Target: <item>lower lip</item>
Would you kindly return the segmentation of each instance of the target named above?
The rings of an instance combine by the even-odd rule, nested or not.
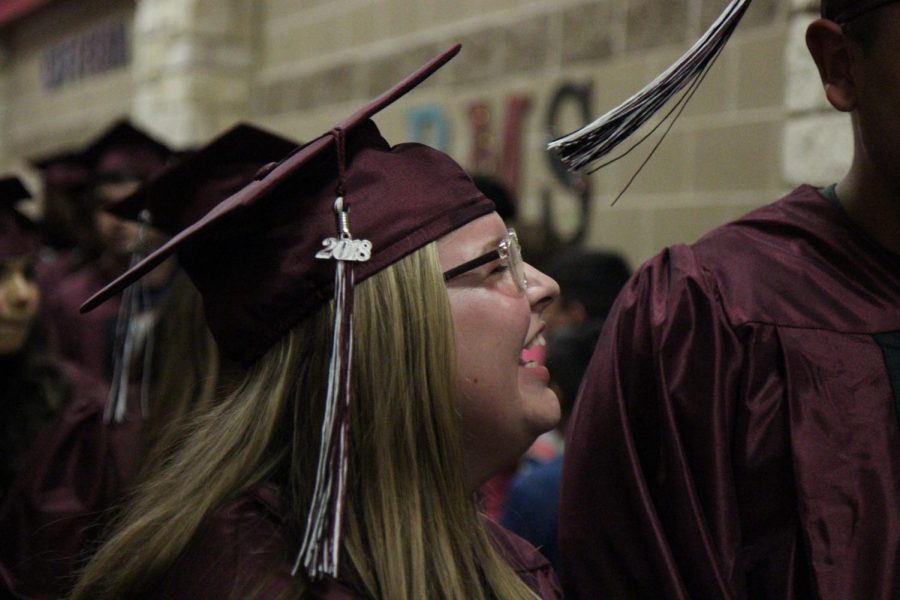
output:
[[[550,377],[549,371],[546,367],[542,365],[538,365],[533,367],[527,367],[521,364],[520,368],[524,369],[528,374],[540,379],[546,383],[549,383]]]

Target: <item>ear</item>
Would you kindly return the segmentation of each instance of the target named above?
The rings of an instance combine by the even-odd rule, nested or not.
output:
[[[853,49],[851,43],[838,24],[826,19],[817,19],[810,24],[806,33],[807,46],[817,66],[827,98],[834,108],[843,112],[849,112],[855,109],[857,100],[856,84],[853,74]]]

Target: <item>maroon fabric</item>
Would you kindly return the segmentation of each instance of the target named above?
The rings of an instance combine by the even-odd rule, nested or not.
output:
[[[34,228],[27,218],[16,210],[16,205],[19,201],[29,198],[30,194],[17,177],[0,178],[0,258],[6,258],[34,254],[38,249],[38,244],[34,232]]]
[[[39,434],[0,511],[0,579],[7,592],[25,598],[58,598],[66,594],[71,587],[76,569],[84,564],[85,553],[98,538],[126,484],[136,470],[138,454],[136,428],[140,422],[139,415],[133,413],[125,423],[111,427],[104,424],[102,418],[105,402],[105,386],[70,364],[64,371],[72,388],[72,399],[57,418]]]
[[[203,296],[208,325],[224,355],[249,366],[292,327],[333,297],[335,262],[315,258],[326,238],[339,236],[333,207],[340,184],[349,214],[349,228],[355,239],[372,242],[371,260],[351,263],[357,284],[414,251],[493,209],[493,203],[481,194],[462,169],[447,155],[420,144],[403,144],[391,147],[368,118],[430,75],[458,51],[457,46],[440,55],[323,136],[295,152],[274,168],[264,170],[256,179],[89,300],[81,309],[87,310],[128,285],[177,250],[181,264]],[[345,153],[337,152],[335,141],[339,137],[345,138]]]
[[[300,144],[247,124],[238,124],[190,156],[164,169],[144,184],[133,194],[104,209],[124,219],[139,220],[142,210],[148,210],[150,224],[171,236],[197,221],[219,203],[251,181],[262,166],[283,158]]]
[[[43,299],[42,320],[46,327],[51,347],[65,359],[74,362],[93,376],[106,381],[111,377],[116,324],[120,302],[119,296],[102,306],[97,310],[87,314],[80,314],[78,308],[81,302],[97,289],[108,283],[109,279],[96,263],[88,263],[58,281],[56,288],[50,296]]]
[[[851,20],[859,16],[864,13],[897,0],[822,0],[821,5],[821,13],[823,17],[839,23],[843,23]]]
[[[522,580],[542,599],[559,599],[563,597],[561,586],[551,565],[543,555],[527,541],[508,530],[492,520],[483,519],[489,534],[496,547]]]
[[[276,488],[270,485],[264,485],[253,492],[223,507],[199,533],[179,559],[167,572],[157,587],[146,591],[142,598],[174,600],[222,599],[240,596],[240,592],[262,600],[275,598],[289,586],[291,565],[298,547],[280,527],[283,511]],[[497,548],[526,583],[543,599],[562,598],[559,584],[547,560],[527,542],[496,524],[485,520],[488,531]],[[324,579],[310,589],[310,597],[332,600],[355,600],[362,597],[331,579]],[[269,584],[257,591],[253,583],[268,580]]]
[[[602,334],[581,391],[567,437],[561,507],[561,549],[564,585],[571,598],[787,599],[798,598],[886,600],[900,596],[900,432],[885,361],[871,334],[900,330],[900,260],[867,237],[814,189],[805,185],[779,201],[715,231],[692,246],[673,246],[643,266],[620,296]]]

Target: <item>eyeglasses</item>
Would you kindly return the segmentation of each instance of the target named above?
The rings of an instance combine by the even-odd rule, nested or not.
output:
[[[445,282],[483,265],[496,260],[500,260],[502,265],[508,268],[519,292],[524,293],[528,285],[524,269],[520,245],[515,229],[509,228],[507,232],[508,236],[505,240],[501,241],[496,249],[482,255],[447,271],[443,275]]]

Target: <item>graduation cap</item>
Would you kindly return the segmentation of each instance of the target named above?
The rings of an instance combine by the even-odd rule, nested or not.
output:
[[[822,0],[821,5],[821,13],[822,17],[841,24],[846,23],[860,16],[864,13],[895,1],[896,0]]]
[[[197,221],[219,203],[248,183],[263,165],[283,158],[299,145],[295,142],[247,124],[238,124],[200,149],[164,168],[130,195],[103,208],[120,218],[152,226],[171,236]],[[124,292],[118,315],[115,340],[113,377],[104,414],[105,423],[121,423],[127,412],[132,357],[143,345],[145,361],[141,386],[141,413],[145,418],[149,413],[150,349],[154,342],[153,328],[148,328],[134,318],[152,307],[149,290],[139,281]],[[139,248],[132,257],[132,264],[137,264],[145,253]],[[143,240],[146,233],[142,228],[138,239]]]
[[[14,176],[0,178],[0,258],[8,258],[36,253],[39,248],[38,241],[34,234],[34,225],[30,220],[17,210],[16,206],[19,201],[32,197],[31,195],[18,178]]]
[[[459,52],[458,44],[438,56],[343,121],[277,164],[262,170],[254,180],[87,301],[81,309],[87,311],[130,284],[175,252],[203,297],[208,324],[223,354],[247,365],[261,357],[288,330],[334,299],[334,325],[319,462],[310,512],[294,572],[302,565],[311,577],[336,576],[347,460],[353,286],[456,228],[495,210],[492,202],[480,193],[459,165],[443,153],[420,144],[389,145],[370,118],[415,87]]]
[[[82,154],[85,163],[90,170],[92,183],[97,184],[109,181],[136,180],[143,181],[161,169],[165,165],[172,153],[168,147],[133,125],[126,119],[118,120],[86,147]]]
[[[281,159],[298,147],[298,143],[248,124],[239,123],[206,145],[165,168],[124,199],[103,208],[120,218],[136,221],[146,218],[148,224],[172,236],[199,220],[215,206],[250,182],[263,166]]]

